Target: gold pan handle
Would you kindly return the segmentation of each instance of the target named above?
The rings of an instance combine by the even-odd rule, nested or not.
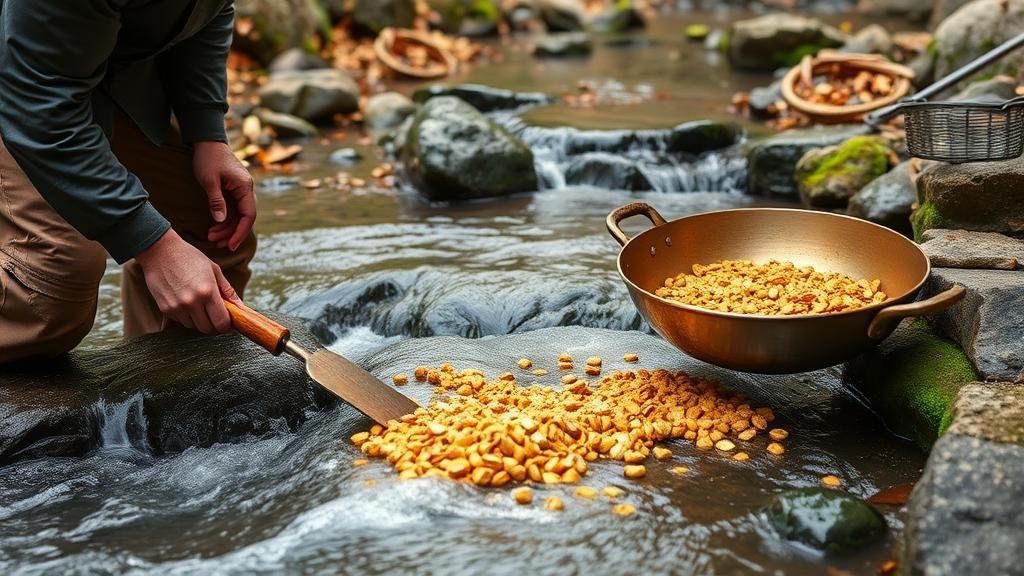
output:
[[[644,215],[653,223],[655,227],[665,224],[666,220],[651,206],[645,203],[639,202],[634,202],[616,209],[609,214],[606,220],[608,230],[613,237],[620,245],[624,246],[630,239],[621,228],[619,225],[621,221],[627,218],[638,215]]]
[[[896,305],[884,308],[878,312],[868,327],[868,334],[869,338],[880,340],[889,334],[902,319],[913,316],[919,316],[945,309],[959,301],[963,298],[966,292],[965,288],[959,284],[954,286],[927,299],[906,304]]]

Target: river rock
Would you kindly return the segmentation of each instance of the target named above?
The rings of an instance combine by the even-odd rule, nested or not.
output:
[[[797,198],[798,188],[794,177],[796,165],[803,155],[810,150],[840,143],[854,136],[867,133],[867,128],[859,125],[805,128],[789,130],[752,143],[747,146],[746,152],[748,163],[748,192],[752,194],[790,198]]]
[[[392,128],[401,124],[406,118],[415,113],[416,109],[415,103],[404,95],[396,92],[386,92],[371,96],[364,107],[364,122],[372,129]]]
[[[645,28],[646,20],[642,13],[630,3],[624,6],[616,5],[596,15],[589,20],[589,29],[599,32],[623,32]]]
[[[924,22],[928,20],[932,12],[932,4],[927,0],[859,0],[857,7],[860,12],[877,17],[901,17],[916,22]]]
[[[808,151],[797,163],[795,174],[801,198],[806,205],[819,208],[844,208],[850,198],[872,181],[888,171],[890,150],[883,139],[873,136],[857,136],[837,145]]]
[[[940,23],[936,29],[933,44],[936,55],[936,78],[942,78],[1005,41],[1017,35],[1024,27],[1024,0],[974,0],[961,7]],[[977,73],[990,77],[999,74],[1006,74],[1016,77],[1024,67],[1024,52],[1017,49]]]
[[[273,73],[265,85],[260,88],[259,94],[262,106],[275,111],[294,115],[314,123],[330,121],[335,114],[346,114],[358,110],[359,87],[344,71],[333,69],[323,69]]]
[[[1015,234],[1024,233],[1024,171],[1024,157],[1006,161],[957,164],[936,163],[923,169],[917,181],[919,207],[912,215],[915,237],[919,239],[924,231],[932,228],[959,229]]]
[[[731,64],[736,68],[772,71],[779,67],[796,65],[805,54],[813,54],[823,48],[837,48],[845,42],[845,37],[839,30],[816,19],[785,13],[774,13],[734,23],[729,33],[727,53]]]
[[[281,72],[329,68],[331,66],[318,56],[310,53],[300,48],[295,47],[287,50],[275,57],[268,67],[268,70],[271,74]]]
[[[952,341],[942,336],[925,321],[920,319],[904,322],[886,339],[872,349],[844,365],[843,380],[845,384],[858,390],[891,430],[901,436],[912,439],[926,451],[936,441],[950,421],[954,401],[959,390],[965,385],[979,378],[966,354]]]
[[[0,466],[22,458],[81,455],[101,445],[104,424],[121,412],[125,430],[135,446],[159,454],[288,432],[306,420],[308,411],[333,403],[307,376],[301,364],[287,358],[275,357],[239,335],[205,336],[182,329],[144,336],[109,348],[75,351],[60,360],[31,365],[0,367]],[[307,329],[294,319],[276,318],[291,329],[293,340],[311,349],[319,346]]]
[[[417,103],[422,103],[436,96],[455,96],[465,101],[480,111],[485,113],[502,110],[513,110],[530,106],[535,106],[553,103],[556,99],[548,94],[537,92],[518,92],[476,84],[462,84],[453,86],[435,85],[417,89],[412,96],[412,100]]]
[[[782,79],[773,82],[767,86],[754,88],[749,92],[748,101],[749,108],[751,115],[757,118],[772,118],[778,115],[779,110],[777,104],[784,99],[781,92]]]
[[[911,181],[908,162],[903,162],[865,186],[850,198],[847,208],[847,214],[877,223],[900,232],[908,236],[912,235],[910,217],[917,195],[915,183]]]
[[[817,549],[833,553],[841,553],[856,550],[883,537],[887,528],[884,518],[874,507],[851,495],[840,491],[822,488],[804,488],[786,491],[777,496],[774,503],[766,510],[770,522],[784,539],[797,541]]]
[[[982,80],[971,83],[962,90],[949,99],[959,101],[980,99],[1009,100],[1016,97],[1017,82],[1012,76],[1000,75],[995,77]]]
[[[387,27],[402,28],[412,28],[416,14],[415,0],[354,0],[351,13],[354,32],[366,35],[375,36],[383,29]]]
[[[565,169],[565,180],[567,184],[576,185],[590,185],[605,189],[639,191],[651,191],[653,187],[636,163],[620,156],[606,153],[599,152],[588,154],[574,158]]]
[[[944,20],[964,5],[972,0],[934,0],[931,14],[929,22],[929,29],[933,30]]]
[[[535,5],[549,32],[570,32],[584,30],[585,8],[581,0],[535,0]]]
[[[846,41],[846,43],[839,49],[841,52],[864,53],[874,53],[887,55],[891,53],[893,49],[893,38],[885,28],[877,24],[869,24],[860,30]]]
[[[1024,305],[1024,271],[955,269],[951,268],[934,268],[924,290],[925,295],[935,294],[957,284],[964,286],[968,291],[962,303],[932,316],[937,326],[959,344],[971,360],[981,377],[986,379],[1013,380],[1024,378]]]
[[[496,0],[429,0],[428,4],[440,17],[441,28],[447,33],[473,37],[480,37],[492,34],[497,31],[497,27],[502,16],[499,4]]]
[[[405,140],[401,155],[409,178],[420,192],[435,200],[451,200],[500,196],[537,189],[537,180],[533,165],[533,155],[528,146],[504,128],[494,123],[470,105],[456,97],[446,96],[433,98],[426,102],[415,116]]]
[[[537,57],[556,57],[589,56],[593,48],[591,38],[584,32],[565,32],[563,33],[551,34],[544,36],[537,40],[532,54]]]
[[[345,147],[333,151],[328,155],[328,159],[331,163],[347,167],[355,165],[363,158],[362,154],[353,148],[349,147]]]
[[[953,268],[1018,270],[1024,268],[1024,240],[994,233],[959,230],[929,229],[922,234],[921,248],[929,258],[932,267]]]
[[[965,574],[1020,574],[1024,561],[1024,548],[1020,544],[1024,531],[1024,391],[1021,384],[974,383],[964,388],[957,399],[953,421],[947,433],[934,446],[922,476],[911,495],[908,506],[902,568],[910,575],[949,576]]]
[[[280,54],[292,48],[307,48],[318,33],[327,35],[331,28],[326,14],[317,0],[237,0],[234,4],[237,22],[245,22],[252,26],[237,27],[232,42],[234,48],[251,56],[261,64],[268,65]]]
[[[265,108],[255,108],[254,113],[260,120],[265,125],[272,127],[279,138],[298,137],[312,137],[318,135],[318,129],[312,124],[301,118],[288,114],[276,112]]]

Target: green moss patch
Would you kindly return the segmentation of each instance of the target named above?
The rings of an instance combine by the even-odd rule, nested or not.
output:
[[[951,424],[953,403],[959,390],[966,384],[979,378],[964,352],[951,341],[940,336],[923,320],[918,319],[903,324],[890,338],[884,341],[875,349],[847,364],[843,380],[862,392],[886,423],[895,433],[912,439],[925,449],[929,449]]]
[[[942,228],[943,226],[944,218],[936,205],[929,202],[923,202],[911,215],[911,223],[915,241],[921,243],[923,232],[929,229]]]

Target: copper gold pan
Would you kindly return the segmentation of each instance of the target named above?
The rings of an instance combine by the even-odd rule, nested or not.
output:
[[[956,286],[923,301],[913,301],[930,273],[930,262],[917,245],[894,231],[859,219],[827,213],[793,209],[738,209],[696,214],[668,222],[652,207],[644,203],[633,203],[614,210],[607,218],[608,231],[623,246],[618,258],[618,269],[640,313],[661,336],[691,356],[725,368],[758,373],[792,373],[824,368],[852,358],[888,336],[902,319],[947,308],[964,297],[964,287]],[[847,312],[814,315],[770,316],[718,312],[662,299],[652,293],[668,278],[689,270],[694,263],[705,264],[725,259],[782,260],[823,270],[841,272],[857,278],[879,279],[890,300]],[[623,219],[637,215],[645,215],[655,226],[630,239],[619,226]]]

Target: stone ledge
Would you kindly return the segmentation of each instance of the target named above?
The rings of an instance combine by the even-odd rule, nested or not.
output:
[[[1024,548],[1021,544],[1024,533],[1024,384],[975,382],[963,387],[954,404],[954,418],[947,434],[936,442],[923,474],[909,500],[903,567],[907,574],[935,576],[971,574],[1021,574],[1024,567]]]
[[[959,304],[929,317],[933,324],[959,344],[971,360],[982,379],[1012,381],[1024,378],[1024,290],[1024,271],[990,270],[971,270],[947,268],[935,268],[925,286],[923,297],[938,293],[957,283],[966,287],[967,295]]]
[[[932,266],[950,268],[1014,270],[1024,269],[1024,240],[1015,238],[998,233],[942,229],[932,229],[923,231],[921,248],[930,259]]]

